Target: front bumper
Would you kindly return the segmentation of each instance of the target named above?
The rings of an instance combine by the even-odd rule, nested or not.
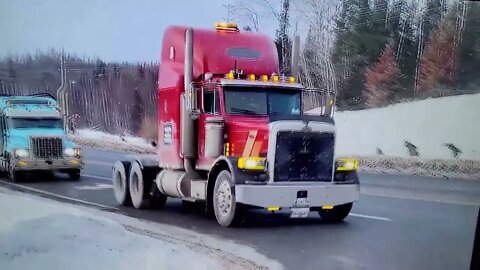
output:
[[[23,171],[40,170],[53,171],[58,170],[81,169],[83,166],[83,162],[81,158],[74,158],[52,159],[39,159],[24,158],[20,159],[16,159],[12,161],[11,166],[14,171]]]
[[[340,185],[331,183],[314,184],[304,184],[296,183],[295,185],[289,184],[249,185],[244,185],[240,184],[235,186],[235,193],[236,201],[243,204],[265,208],[274,207],[288,208],[293,206],[301,193],[304,197],[306,192],[306,197],[310,207],[320,207],[328,205],[333,206],[340,205],[356,201],[359,194],[359,184],[344,184]]]

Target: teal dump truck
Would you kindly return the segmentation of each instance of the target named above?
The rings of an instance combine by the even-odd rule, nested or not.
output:
[[[0,147],[0,171],[9,175],[10,179],[15,182],[23,179],[28,174],[39,172],[58,172],[67,173],[72,180],[79,180],[81,170],[83,165],[81,149],[68,139],[65,131],[61,113],[56,101],[53,97],[47,94],[27,96],[0,96],[0,132],[1,136]]]

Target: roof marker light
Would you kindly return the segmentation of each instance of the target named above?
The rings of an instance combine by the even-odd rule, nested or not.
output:
[[[291,83],[295,83],[295,77],[289,77],[289,82]]]
[[[250,81],[255,81],[256,77],[254,74],[250,74],[248,77]]]
[[[227,79],[232,80],[234,79],[234,73],[233,72],[229,72],[227,75]]]
[[[267,82],[268,80],[268,76],[267,75],[263,75],[262,74],[261,79],[263,82]]]
[[[279,76],[278,75],[274,75],[272,76],[272,80],[274,83],[278,83],[279,81]]]

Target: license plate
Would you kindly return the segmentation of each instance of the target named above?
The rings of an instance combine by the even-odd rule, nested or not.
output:
[[[309,203],[309,201],[305,198],[297,198],[292,208],[291,207],[291,212],[290,217],[293,218],[305,218],[307,217],[310,210]]]
[[[290,217],[293,218],[306,218],[308,216],[310,209],[308,208],[291,208],[291,212]]]

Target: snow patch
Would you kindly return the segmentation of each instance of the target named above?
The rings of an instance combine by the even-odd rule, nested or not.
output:
[[[74,134],[70,134],[69,138],[75,142],[80,145],[92,147],[106,148],[111,149],[122,151],[134,152],[139,153],[148,153],[152,154],[156,153],[155,148],[148,141],[143,138],[131,136],[122,136],[110,134],[100,131],[91,130],[87,129],[80,129],[76,130]]]
[[[0,188],[0,212],[3,216],[0,220],[0,269],[6,269],[80,269],[210,269],[282,269],[281,265],[277,262],[269,259],[249,247],[203,235],[195,232],[166,225],[141,221],[137,219],[81,206],[73,206],[26,194]]]

